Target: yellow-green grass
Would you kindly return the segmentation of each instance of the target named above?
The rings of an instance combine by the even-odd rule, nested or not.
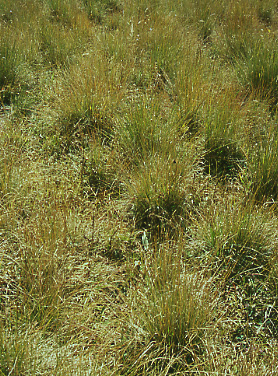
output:
[[[278,276],[277,185],[277,58],[275,36],[278,30],[277,6],[273,0],[205,1],[130,0],[104,1],[74,0],[5,0],[0,3],[0,373],[6,375],[184,375],[192,373],[199,375],[275,375],[277,371],[277,280]]]

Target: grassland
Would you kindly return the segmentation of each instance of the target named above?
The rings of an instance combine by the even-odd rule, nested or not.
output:
[[[106,375],[110,376],[222,375],[258,376],[278,375],[278,210],[278,7],[274,0],[181,0],[0,0],[0,375]]]

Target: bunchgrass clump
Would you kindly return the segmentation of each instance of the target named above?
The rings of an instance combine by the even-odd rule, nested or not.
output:
[[[230,274],[234,275],[246,269],[252,268],[269,271],[270,266],[269,263],[275,246],[274,239],[271,235],[271,230],[268,229],[267,214],[265,214],[258,209],[252,207],[252,203],[247,207],[242,203],[228,200],[226,203],[222,203],[211,208],[207,214],[207,220],[209,224],[207,227],[201,226],[203,232],[204,249],[209,255],[213,255],[226,265],[230,265]],[[229,272],[229,268],[225,270]],[[256,221],[253,220],[256,216]]]
[[[103,23],[107,15],[108,15],[115,12],[119,12],[122,10],[122,6],[118,0],[106,0],[102,1],[98,0],[97,1],[87,0],[82,0],[85,10],[88,15],[89,19],[90,19],[95,22],[101,24]]]
[[[212,323],[214,318],[212,310],[213,292],[208,293],[213,284],[200,275],[192,273],[186,273],[182,268],[182,261],[178,259],[179,255],[172,254],[168,248],[157,252],[155,259],[148,267],[147,274],[146,298],[145,302],[146,306],[142,311],[142,323],[145,327],[144,329],[149,333],[151,338],[155,336],[159,342],[165,341],[169,347],[171,347],[173,352],[178,352],[179,348],[201,345],[203,335],[208,326],[208,322]]]
[[[259,98],[268,102],[270,106],[270,109],[274,110],[278,100],[277,83],[278,70],[277,65],[278,58],[276,40],[271,40],[268,35],[259,39],[253,45],[249,47],[246,53],[246,56],[241,64],[239,64],[237,70],[239,79],[248,92],[254,94]]]
[[[277,309],[275,298],[277,281],[272,280],[273,256],[275,259],[277,245],[274,218],[271,212],[258,208],[251,203],[246,204],[229,198],[214,207],[210,208],[204,217],[204,222],[200,221],[192,234],[193,244],[198,244],[197,248],[201,251],[198,255],[204,264],[208,264],[215,269],[220,276],[223,283],[229,309],[234,311],[236,319],[240,323],[232,331],[232,341],[245,342],[247,338],[258,335],[267,335],[277,332],[277,323],[275,319],[275,313]],[[233,298],[241,308],[235,309]]]
[[[248,165],[247,176],[243,178],[244,183],[246,187],[256,200],[260,202],[276,200],[278,192],[277,181],[278,176],[277,161],[278,154],[277,131],[269,125],[269,133],[262,135],[255,145],[251,146],[248,152]]]
[[[123,118],[118,118],[116,132],[114,140],[122,154],[122,156],[130,166],[135,165],[141,165],[142,160],[148,159],[152,155],[159,153],[161,149],[167,150],[170,153],[178,147],[174,142],[178,142],[177,133],[177,127],[175,123],[175,117],[173,113],[163,113],[160,108],[159,103],[159,97],[154,97],[145,96],[131,105],[128,111]]]
[[[243,153],[237,145],[233,141],[225,140],[218,138],[211,138],[206,141],[205,147],[206,151],[204,156],[205,164],[205,172],[212,176],[223,177],[229,177],[231,178],[237,175],[245,163],[245,157]]]
[[[0,100],[1,101],[0,105],[10,104],[17,91],[17,75],[20,64],[22,64],[24,58],[20,55],[20,51],[16,39],[11,34],[10,36],[9,30],[0,30],[1,35],[0,48],[0,85],[1,89]]]
[[[198,369],[199,356],[204,352],[205,341],[212,333],[213,328],[216,322],[217,314],[216,308],[219,301],[219,294],[214,289],[212,281],[197,271],[187,271],[179,250],[165,245],[159,249],[149,258],[145,256],[145,264],[144,268],[145,278],[137,293],[136,304],[133,311],[131,326],[137,332],[133,341],[126,350],[126,356],[122,358],[124,371],[129,374],[170,374],[181,371]]]
[[[204,154],[205,172],[212,176],[215,176],[219,178],[234,178],[245,164],[245,156],[242,149],[240,140],[235,139],[234,135],[237,128],[238,116],[237,108],[231,103],[229,107],[211,108],[205,117],[204,124],[204,130],[203,130],[205,139],[204,146]],[[224,101],[229,101],[229,96],[220,99]]]
[[[54,89],[53,102],[54,118],[58,117],[52,137],[60,136],[61,140],[61,147],[67,151],[80,145],[85,145],[84,141],[88,136],[97,135],[105,139],[109,140],[113,131],[114,116],[123,94],[123,87],[121,84],[121,79],[107,60],[102,61],[102,51],[98,50],[97,56],[91,51],[77,63],[72,65],[68,68],[53,82]],[[113,108],[109,104],[113,104]]]
[[[49,20],[54,23],[55,22],[64,26],[72,27],[76,26],[76,22],[78,22],[78,18],[82,17],[79,5],[78,7],[78,2],[66,0],[48,0],[46,2],[47,12],[49,16]]]
[[[196,161],[196,156],[193,155],[194,150],[190,149],[186,150],[187,145],[183,145],[185,150],[175,152],[168,155],[164,153],[160,154],[157,153],[145,160],[143,166],[140,166],[131,176],[132,180],[129,180],[127,188],[132,204],[132,213],[134,217],[136,227],[143,230],[149,231],[153,236],[169,234],[174,235],[176,231],[184,230],[189,222],[191,221],[191,217],[197,214],[201,199],[195,185],[195,173],[197,181],[198,167]]]
[[[76,37],[72,31],[65,28],[62,29],[59,25],[51,24],[52,25],[46,24],[41,27],[39,38],[39,47],[44,63],[54,67],[58,67],[69,64],[75,51],[77,42]]]

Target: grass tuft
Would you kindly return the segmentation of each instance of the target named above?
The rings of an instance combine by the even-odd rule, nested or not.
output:
[[[132,203],[132,212],[135,219],[135,223],[137,228],[149,231],[153,235],[173,234],[181,229],[185,229],[192,216],[196,214],[200,202],[200,198],[198,192],[195,188],[194,175],[190,170],[195,164],[194,156],[192,156],[192,151],[188,149],[187,153],[176,153],[175,158],[165,155],[155,155],[145,162],[132,176],[131,185],[127,187]],[[197,172],[197,164],[195,168]]]
[[[145,262],[146,274],[145,281],[137,294],[137,303],[134,309],[133,318],[137,334],[137,340],[126,350],[129,354],[123,360],[124,374],[177,374],[182,370],[193,371],[198,361],[198,357],[204,350],[205,337],[210,335],[217,315],[216,310],[218,299],[218,294],[214,290],[212,281],[197,272],[192,274],[185,269],[180,253],[166,245],[155,251],[155,256]]]

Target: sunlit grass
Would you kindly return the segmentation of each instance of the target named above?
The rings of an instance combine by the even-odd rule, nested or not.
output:
[[[277,177],[277,58],[276,54],[277,10],[273,1],[242,0],[235,2],[143,0],[101,1],[77,0],[7,0],[0,3],[0,354],[0,373],[14,375],[30,374],[85,375],[142,375],[219,374],[244,375],[275,374],[277,367]]]
[[[192,273],[186,270],[186,266],[183,262],[179,250],[165,245],[159,249],[154,250],[154,255],[149,258],[145,256],[144,272],[146,273],[145,282],[139,287],[136,297],[136,303],[130,324],[134,334],[133,340],[125,350],[129,356],[122,359],[124,371],[128,374],[149,374],[178,373],[182,370],[192,371],[199,368],[199,356],[206,351],[205,339],[212,335],[213,327],[217,317],[217,305],[219,301],[219,293],[214,290],[212,280],[206,278],[200,272]]]

